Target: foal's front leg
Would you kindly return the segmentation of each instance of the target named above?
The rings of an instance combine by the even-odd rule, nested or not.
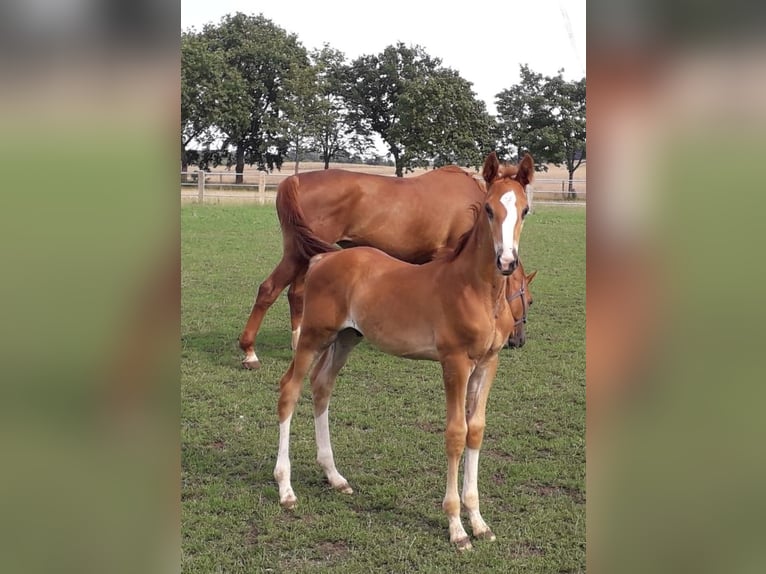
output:
[[[474,537],[490,540],[495,540],[495,536],[480,514],[479,505],[478,482],[478,469],[479,455],[484,433],[486,405],[490,389],[496,373],[499,355],[495,355],[487,364],[477,366],[469,380],[466,407],[467,427],[467,448],[465,453],[462,501],[468,513]]]
[[[446,423],[445,436],[447,460],[447,479],[445,496],[443,502],[443,508],[448,517],[450,541],[463,551],[473,548],[460,519],[460,499],[458,491],[458,472],[459,464],[466,442],[467,426],[465,413],[466,395],[466,389],[471,367],[470,360],[463,356],[442,360],[443,375],[446,398]]]

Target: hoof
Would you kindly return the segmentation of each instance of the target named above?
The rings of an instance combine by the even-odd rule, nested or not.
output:
[[[491,530],[487,530],[475,536],[479,540],[494,541],[496,540],[496,536],[494,534]]]
[[[289,510],[293,510],[295,507],[297,503],[297,499],[293,496],[280,501],[280,504],[284,509]]]
[[[466,536],[466,537],[460,539],[454,542],[458,550],[462,552],[465,551],[469,551],[473,549],[470,539]]]
[[[257,360],[243,360],[242,362],[242,366],[247,369],[252,370],[256,370],[261,368],[261,363],[260,361],[256,359]]]
[[[350,495],[354,493],[354,492],[352,488],[348,483],[349,482],[346,482],[342,484],[333,488],[336,490],[344,494]]]

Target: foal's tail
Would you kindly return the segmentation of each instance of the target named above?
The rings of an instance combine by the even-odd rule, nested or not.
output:
[[[298,176],[293,175],[282,181],[278,188],[276,200],[276,208],[285,243],[289,241],[297,254],[308,261],[315,255],[332,251],[338,250],[338,247],[323,240],[316,235],[307,224],[303,211],[298,200],[298,192],[299,180]]]

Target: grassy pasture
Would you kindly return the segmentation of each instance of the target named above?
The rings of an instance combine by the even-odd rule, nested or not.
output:
[[[237,341],[258,286],[281,257],[281,238],[273,206],[190,205],[182,205],[182,568],[184,572],[446,572],[459,570],[483,572],[585,572],[585,211],[578,208],[538,206],[526,223],[520,252],[527,272],[537,269],[525,348],[504,351],[487,408],[487,427],[478,477],[483,516],[497,536],[497,542],[475,542],[475,551],[461,555],[448,543],[447,522],[441,506],[445,486],[444,401],[439,364],[385,356],[364,343],[358,346],[339,377],[329,412],[337,467],[356,490],[350,497],[330,490],[315,459],[313,421],[308,383],[293,417],[291,450],[293,482],[299,504],[293,512],[281,510],[273,475],[278,433],[276,414],[277,385],[291,358],[288,305],[283,295],[266,315],[256,346],[264,368],[254,373],[240,368]]]

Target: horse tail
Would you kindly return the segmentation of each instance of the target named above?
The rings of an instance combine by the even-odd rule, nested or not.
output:
[[[299,180],[298,176],[293,175],[282,181],[279,185],[276,198],[276,208],[283,235],[285,242],[292,241],[295,252],[308,262],[314,255],[338,250],[338,247],[323,240],[316,235],[308,225],[298,199],[298,192]]]

